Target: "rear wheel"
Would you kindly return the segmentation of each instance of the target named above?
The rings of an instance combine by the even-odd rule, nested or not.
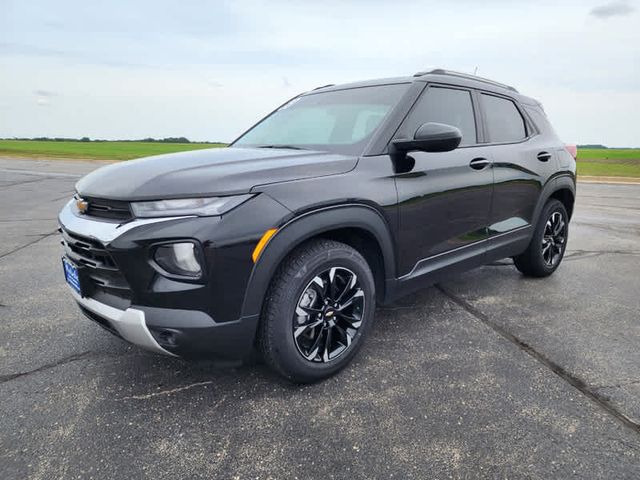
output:
[[[545,277],[550,275],[559,267],[564,255],[568,237],[568,216],[565,206],[559,201],[553,198],[544,207],[530,243],[526,251],[514,258],[515,267],[526,276],[539,277]]]
[[[375,307],[375,286],[372,273],[365,259],[353,247],[331,240],[315,240],[300,247],[287,258],[274,277],[267,296],[259,336],[259,344],[266,362],[279,373],[291,381],[299,383],[313,382],[334,374],[347,365],[358,351],[372,321]]]

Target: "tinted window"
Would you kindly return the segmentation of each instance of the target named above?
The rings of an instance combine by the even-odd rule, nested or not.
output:
[[[482,104],[485,116],[487,129],[490,142],[514,142],[523,140],[527,135],[524,121],[520,113],[514,103],[509,100],[491,95],[481,94]]]
[[[359,152],[390,110],[394,107],[408,88],[408,84],[393,84],[307,94],[292,100],[247,132],[235,142],[233,146],[254,146],[285,145],[347,153]]]
[[[433,122],[456,126],[462,133],[462,140],[461,145],[473,144],[477,142],[475,122],[471,95],[469,91],[435,87],[429,87],[427,91],[420,97],[403,126],[402,131],[402,137],[412,138],[418,128],[424,123]]]
[[[549,132],[555,135],[555,132],[543,110],[539,107],[528,106],[524,106],[524,108],[537,128],[541,132]]]

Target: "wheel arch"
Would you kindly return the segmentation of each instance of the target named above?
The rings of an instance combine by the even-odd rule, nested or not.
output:
[[[559,200],[564,206],[568,214],[570,220],[572,216],[575,200],[574,192],[565,186],[554,191],[549,197]]]
[[[536,225],[543,208],[546,203],[552,198],[557,199],[562,202],[565,207],[570,218],[571,218],[575,201],[576,184],[574,176],[562,175],[552,179],[544,186],[535,209],[532,225]]]
[[[278,268],[290,252],[303,243],[314,238],[328,238],[346,243],[360,252],[370,265],[376,281],[377,297],[384,296],[385,279],[395,277],[395,259],[393,242],[387,222],[381,213],[372,206],[356,204],[322,208],[306,213],[294,218],[281,227],[265,246],[253,268],[246,291],[242,309],[243,316],[260,314],[269,285]]]

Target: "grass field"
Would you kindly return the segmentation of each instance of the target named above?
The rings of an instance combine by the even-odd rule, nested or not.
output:
[[[602,176],[625,177],[633,177],[640,178],[640,149],[578,149],[578,174],[581,176]]]
[[[20,157],[43,158],[66,158],[116,160],[125,160],[160,154],[191,150],[221,147],[225,144],[180,143],[142,142],[73,142],[0,140],[0,155]],[[578,175],[585,176],[640,177],[640,149],[578,149]]]
[[[139,142],[85,142],[0,140],[0,155],[37,158],[64,158],[87,159],[120,160],[125,160],[160,154],[199,149],[214,148],[224,146],[223,144],[181,143]]]
[[[612,148],[608,149],[578,149],[578,159],[583,160],[640,160],[640,149],[617,149]]]

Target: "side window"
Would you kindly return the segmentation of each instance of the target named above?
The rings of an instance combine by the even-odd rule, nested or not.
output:
[[[437,87],[429,87],[418,100],[402,127],[402,134],[407,137],[412,138],[418,128],[424,123],[433,122],[447,124],[459,128],[462,134],[462,140],[461,145],[468,145],[477,143],[475,120],[471,95],[469,91]]]
[[[546,133],[548,132],[556,136],[556,134],[545,113],[540,107],[536,107],[525,105],[524,108],[537,128],[541,133]]]
[[[525,139],[527,135],[524,120],[522,116],[513,102],[507,99],[486,94],[481,94],[482,107],[484,112],[489,141],[493,143],[508,142],[516,142]]]

